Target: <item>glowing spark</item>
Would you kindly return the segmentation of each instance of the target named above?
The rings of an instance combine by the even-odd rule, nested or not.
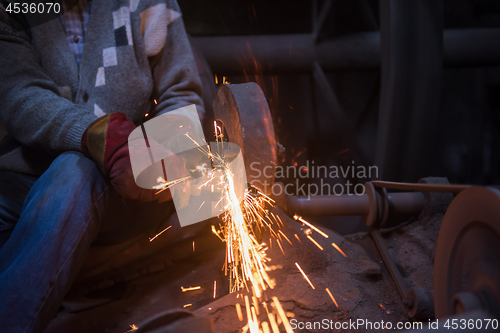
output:
[[[304,272],[301,268],[298,263],[295,263],[295,264],[303,276],[305,280],[309,283],[312,288],[315,289],[314,285],[312,283]]]
[[[284,256],[285,254],[285,253],[278,239],[276,239],[277,244],[278,242],[279,247],[281,250]]]
[[[149,114],[147,113],[146,112],[145,117],[148,117]]]
[[[153,238],[149,238],[150,243],[151,242],[159,236],[173,226],[171,225],[169,226],[165,229],[159,233],[154,236]]]
[[[154,99],[154,104],[158,105],[156,104],[158,104],[156,99]]]
[[[346,254],[334,243],[332,243],[332,246],[340,252],[343,256],[347,258]]]
[[[194,290],[198,290],[202,288],[200,286],[192,287],[185,288],[181,286],[182,293],[183,292],[192,291]]]
[[[138,328],[135,324],[131,324],[133,325],[129,325],[131,329],[125,332],[126,333],[131,332],[139,329]]]
[[[278,215],[277,218],[281,224],[283,227],[284,225],[282,221]]]
[[[307,238],[312,242],[321,250],[323,250],[323,246],[322,248],[321,245],[314,240],[311,236],[307,235]]]
[[[269,327],[268,323],[266,322],[262,322],[262,329],[263,333],[271,333]]]
[[[218,84],[218,79],[216,73],[215,76],[215,83]]]
[[[194,240],[192,244],[193,250],[194,253],[195,251],[195,244]]]
[[[323,236],[323,237],[328,238],[329,236],[311,224],[303,219],[300,216],[296,215],[295,214],[293,218],[300,221]]]
[[[334,303],[337,308],[338,308],[338,305],[335,299],[332,294],[328,288],[326,288],[326,290],[328,294]]]
[[[188,304],[183,305],[183,308],[185,308],[193,305],[190,303]]]
[[[286,235],[280,230],[277,231],[282,235],[283,235],[283,236],[288,242],[289,243],[291,244],[289,245],[293,245]]]
[[[301,241],[297,234],[294,234],[294,235],[299,242],[301,242]]]
[[[214,279],[214,287],[213,298],[216,298],[216,282]]]
[[[269,313],[268,311],[268,315],[269,321],[270,322],[273,333],[280,333],[279,330],[279,329],[277,324],[273,313]]]
[[[197,211],[199,211],[206,201],[203,201],[203,202],[200,206]]]
[[[239,321],[243,321],[244,317],[243,319],[243,315],[241,309],[241,305],[238,303],[236,303],[236,309]]]
[[[160,191],[156,192],[155,195],[156,195],[162,192],[172,186],[185,181],[191,178],[191,176],[187,176],[173,181],[167,182],[161,177],[158,177],[157,182],[161,184],[154,186],[153,185],[153,189],[160,189]]]
[[[274,304],[277,309],[283,324],[285,327],[287,333],[293,333],[293,331],[288,320],[282,307],[277,297],[272,297]]]
[[[252,296],[253,303],[256,310],[256,314],[259,315],[259,304],[256,297],[254,296]]]

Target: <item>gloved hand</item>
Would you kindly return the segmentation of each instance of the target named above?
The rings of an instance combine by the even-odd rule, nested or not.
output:
[[[137,186],[132,170],[129,152],[128,138],[130,134],[136,127],[123,113],[113,113],[104,116],[91,123],[83,134],[81,144],[83,154],[95,162],[105,177],[109,179],[116,192],[126,199],[131,199],[143,202],[157,200],[161,202],[172,198],[170,191],[166,190],[156,195],[158,189],[147,189]],[[176,164],[171,169],[178,173],[172,177],[185,177],[189,175],[185,167],[185,160],[181,157],[170,153],[170,157],[167,159],[169,164]],[[152,164],[152,171],[158,168],[160,163]]]

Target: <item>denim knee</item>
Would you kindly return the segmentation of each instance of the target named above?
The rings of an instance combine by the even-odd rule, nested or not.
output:
[[[48,169],[41,178],[45,178],[44,181],[53,184],[63,185],[64,187],[69,186],[76,189],[82,189],[81,187],[91,186],[93,189],[96,186],[107,187],[105,179],[95,163],[91,160],[85,157],[82,153],[74,151],[69,151],[61,154],[54,160]]]

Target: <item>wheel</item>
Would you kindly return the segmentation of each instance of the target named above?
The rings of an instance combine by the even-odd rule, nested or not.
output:
[[[439,233],[436,246],[434,268],[434,301],[436,318],[441,318],[478,309],[482,309],[499,319],[500,291],[500,192],[498,188],[473,187],[461,192],[451,203],[444,217]]]

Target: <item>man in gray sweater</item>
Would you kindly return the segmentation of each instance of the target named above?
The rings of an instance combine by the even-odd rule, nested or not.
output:
[[[62,16],[42,24],[36,24],[28,18],[12,12],[7,1],[2,0],[0,6],[0,120],[8,133],[0,145],[0,327],[3,332],[42,332],[53,317],[80,268],[92,241],[119,242],[159,225],[165,218],[165,212],[171,211],[171,196],[158,198],[148,190],[137,187],[132,177],[127,139],[133,129],[152,117],[192,104],[196,105],[199,115],[203,116],[200,82],[177,3],[173,0],[81,0]],[[186,175],[185,160],[178,158],[178,176]]]

